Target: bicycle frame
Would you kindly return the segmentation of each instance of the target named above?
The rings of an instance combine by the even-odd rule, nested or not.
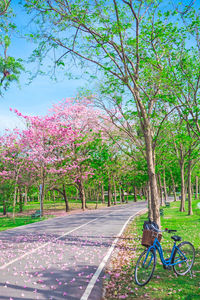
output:
[[[162,247],[160,243],[156,237],[153,244],[153,245],[149,247],[147,253],[146,257],[144,261],[144,265],[145,263],[150,251],[152,251],[152,250],[156,252],[156,250],[158,250],[161,261],[164,266],[172,266],[183,263],[184,262],[188,259],[187,258],[184,254],[179,248],[176,244],[175,241],[171,252],[170,258],[168,259],[164,259]],[[176,249],[180,256],[172,264],[172,259],[175,251]]]

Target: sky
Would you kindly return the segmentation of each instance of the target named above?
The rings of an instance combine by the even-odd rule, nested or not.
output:
[[[63,76],[59,78],[58,82],[53,81],[46,76],[39,76],[33,80],[29,85],[28,83],[28,74],[23,73],[20,78],[20,86],[17,84],[12,84],[10,88],[4,92],[4,96],[0,98],[0,132],[7,128],[11,129],[16,127],[23,126],[19,118],[15,116],[15,114],[8,109],[11,108],[19,110],[21,113],[29,115],[45,115],[54,103],[58,102],[68,97],[73,97],[77,95],[77,90],[87,84],[86,80],[82,79],[78,79],[70,80]],[[20,33],[12,36],[11,45],[9,48],[8,55],[14,56],[16,58],[21,58],[25,61],[30,55],[35,46],[35,45],[26,41],[26,39],[20,37]],[[16,15],[15,22],[20,32],[24,33],[24,28],[29,20],[29,19],[17,4],[18,0],[13,0],[13,9]]]

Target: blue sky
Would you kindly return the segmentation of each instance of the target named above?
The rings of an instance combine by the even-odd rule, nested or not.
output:
[[[10,107],[17,109],[24,114],[33,115],[37,115],[46,114],[51,105],[65,98],[75,96],[78,88],[85,83],[81,80],[70,80],[65,79],[64,81],[56,83],[52,82],[48,79],[43,77],[39,77],[33,81],[30,85],[26,86],[26,78],[23,74],[21,77],[21,88],[17,87],[17,85],[13,85],[4,95],[4,96],[0,101],[0,131],[3,128],[12,128],[19,124],[19,120],[15,118],[15,116],[9,110]]]
[[[87,87],[87,81],[83,79],[70,80],[64,76],[60,76],[58,83],[53,81],[49,78],[39,76],[33,80],[31,84],[27,85],[28,81],[28,74],[22,73],[20,80],[20,88],[15,84],[13,84],[0,100],[0,132],[6,128],[11,128],[22,125],[18,118],[13,113],[9,111],[9,108],[17,109],[24,114],[33,115],[45,115],[51,107],[52,104],[68,97],[76,96],[77,90],[81,87]],[[29,57],[35,45],[26,41],[26,39],[18,37],[26,31],[24,29],[31,18],[26,15],[18,4],[18,0],[13,0],[11,1],[16,17],[15,22],[18,28],[19,33],[12,36],[12,43],[8,53],[16,58],[21,58],[25,60]],[[74,72],[79,73],[80,70],[74,68]],[[195,2],[195,6],[199,5],[199,0]],[[174,0],[174,4],[178,2],[178,0]]]
[[[0,98],[0,132],[6,128],[12,128],[17,126],[21,126],[21,122],[9,109],[10,107],[17,109],[24,114],[33,115],[43,115],[47,113],[52,104],[68,97],[76,96],[77,92],[77,89],[86,85],[86,81],[82,79],[70,80],[63,76],[60,77],[58,82],[53,81],[47,77],[39,76],[33,80],[31,84],[27,85],[28,81],[28,74],[23,73],[20,78],[20,87],[16,84],[12,84],[10,88],[4,94],[2,98]],[[34,44],[27,42],[24,38],[20,38],[20,32],[23,33],[24,29],[29,19],[17,4],[18,1],[13,0],[13,8],[16,15],[16,19],[15,21],[19,30],[19,34],[12,35],[12,43],[9,49],[8,55],[14,56],[16,58],[21,58],[25,60],[28,58],[34,48]]]

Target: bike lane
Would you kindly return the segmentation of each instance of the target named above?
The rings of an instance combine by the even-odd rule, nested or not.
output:
[[[129,218],[133,216],[146,207],[146,203],[131,203],[131,204],[93,211],[83,213],[49,220],[20,227],[0,233],[0,248],[1,252],[0,265],[1,274],[0,285],[0,299],[8,300],[29,299],[67,299],[71,300],[80,299],[85,300],[90,299],[97,300],[101,298],[102,279],[104,275],[103,268],[112,250],[111,246]]]

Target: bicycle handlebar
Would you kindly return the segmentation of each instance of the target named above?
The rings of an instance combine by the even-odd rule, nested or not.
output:
[[[160,230],[156,228],[153,224],[151,224],[151,228],[152,226],[154,230],[158,232],[166,232],[170,233],[177,232],[177,230],[171,230],[167,228],[163,229],[165,230]]]
[[[177,232],[177,230],[171,230],[167,228],[164,230],[169,233]]]

